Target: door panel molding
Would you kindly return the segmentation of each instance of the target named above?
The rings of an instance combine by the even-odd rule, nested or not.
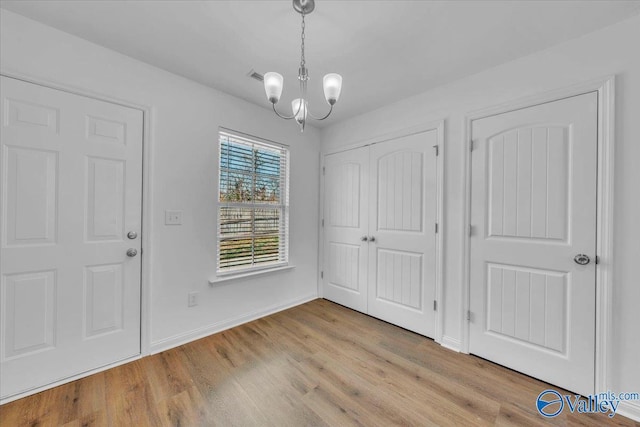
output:
[[[471,175],[472,123],[476,120],[577,96],[596,91],[598,95],[597,167],[596,240],[596,253],[598,257],[596,268],[596,326],[595,349],[595,393],[608,390],[607,372],[608,368],[608,357],[610,353],[612,285],[613,226],[614,165],[614,137],[615,75],[610,75],[536,95],[518,99],[469,113],[465,116],[464,133],[465,148],[463,190],[465,205],[462,223],[462,230],[471,230],[471,206],[472,186]],[[470,288],[471,246],[469,231],[462,234],[463,256],[460,264],[463,274],[460,308],[460,352],[469,353],[469,329],[468,313],[470,306]]]

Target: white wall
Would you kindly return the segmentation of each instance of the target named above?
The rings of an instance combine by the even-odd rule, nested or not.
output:
[[[201,85],[7,11],[1,10],[1,66],[3,71],[14,72],[123,100],[152,107],[152,122],[150,152],[151,223],[144,226],[151,237],[151,247],[145,249],[151,273],[150,288],[151,329],[148,342],[154,351],[276,307],[316,297],[319,160],[319,131],[308,127],[302,135],[294,123],[278,119],[271,111]],[[216,262],[216,212],[215,208],[217,169],[217,133],[219,125],[290,145],[291,152],[290,225],[290,258],[296,269],[210,287],[207,280],[214,275]],[[164,226],[164,209],[184,210],[183,226]],[[187,308],[187,292],[199,291],[199,306]],[[255,91],[263,91],[257,83]]]
[[[640,255],[640,194],[637,187],[640,182],[640,53],[638,45],[640,38],[640,17],[636,16],[621,23],[543,51],[494,68],[343,122],[322,130],[322,150],[327,151],[340,146],[353,144],[379,135],[439,119],[446,119],[445,199],[445,316],[444,333],[449,345],[461,339],[462,318],[461,309],[464,198],[463,189],[465,142],[463,138],[465,113],[523,97],[565,87],[611,74],[616,74],[616,123],[614,264],[613,345],[610,355],[609,388],[615,391],[640,391],[640,336],[637,329],[640,323],[640,281],[637,266]]]

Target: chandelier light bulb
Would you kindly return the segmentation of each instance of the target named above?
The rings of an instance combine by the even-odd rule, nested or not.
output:
[[[294,115],[297,122],[301,124],[306,121],[307,113],[307,101],[300,98],[298,98],[293,100],[291,104],[292,108],[292,112]]]
[[[283,76],[276,72],[269,72],[264,75],[264,86],[267,98],[272,104],[276,104],[279,100],[281,96],[283,88]]]
[[[324,76],[323,81],[323,86],[325,98],[330,105],[334,105],[338,100],[340,95],[342,84],[342,76],[336,73],[329,73]]]

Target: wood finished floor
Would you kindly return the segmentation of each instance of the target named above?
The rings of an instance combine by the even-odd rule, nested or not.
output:
[[[0,406],[0,426],[215,426],[306,426],[317,425],[344,426],[353,425],[376,426],[403,425],[421,426],[440,425],[576,425],[592,426],[613,425],[640,427],[637,423],[618,415],[611,419],[604,416],[563,414],[549,421],[542,418],[535,410],[535,397],[549,385],[473,356],[452,352],[423,337],[324,300],[317,300],[194,342]]]

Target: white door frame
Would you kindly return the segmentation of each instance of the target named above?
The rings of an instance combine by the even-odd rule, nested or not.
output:
[[[595,364],[595,393],[607,390],[608,357],[610,353],[612,285],[613,225],[614,165],[614,134],[615,76],[611,75],[569,87],[508,102],[467,114],[465,118],[465,134],[464,185],[465,205],[463,223],[463,248],[464,252],[462,261],[463,283],[461,294],[461,322],[462,352],[469,353],[469,324],[467,315],[470,305],[470,237],[468,231],[471,225],[471,128],[473,121],[498,114],[529,107],[595,91],[598,93],[598,111],[597,196],[596,253],[597,257],[596,274],[596,317]]]
[[[111,97],[85,88],[81,88],[58,83],[39,77],[0,68],[0,75],[45,87],[70,93],[139,110],[143,112],[143,126],[142,189],[141,248],[141,293],[140,322],[141,330],[139,355],[105,366],[92,370],[16,395],[0,400],[1,405],[17,399],[99,372],[124,364],[150,354],[151,323],[150,296],[152,273],[150,266],[151,252],[151,234],[147,230],[152,224],[152,193],[151,189],[152,177],[151,163],[152,157],[152,118],[154,114],[154,107]]]
[[[443,290],[444,250],[444,236],[446,220],[444,214],[444,170],[446,146],[445,135],[445,120],[443,119],[421,124],[411,127],[376,136],[337,148],[320,151],[320,172],[322,176],[320,180],[319,204],[318,255],[317,289],[319,298],[323,298],[322,287],[322,267],[324,263],[324,240],[323,236],[324,230],[323,224],[324,208],[324,159],[326,155],[333,154],[384,142],[403,137],[434,130],[437,132],[438,144],[436,162],[438,168],[437,185],[437,218],[438,228],[436,250],[436,271],[435,296],[437,303],[434,340],[440,344],[443,336],[444,313]]]

